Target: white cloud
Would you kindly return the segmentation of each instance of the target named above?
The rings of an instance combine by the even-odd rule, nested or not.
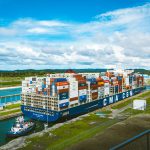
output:
[[[61,21],[51,20],[35,20],[30,18],[20,19],[11,23],[5,27],[0,27],[0,69],[14,68],[14,65],[23,66],[25,68],[29,67],[40,68],[97,68],[103,68],[108,66],[121,65],[125,66],[129,68],[138,68],[142,67],[150,69],[148,62],[150,62],[150,28],[149,30],[150,22],[150,4],[145,4],[145,5],[137,7],[125,9],[121,9],[103,14],[97,16],[95,21],[93,21],[86,23],[69,23]],[[7,67],[3,68],[4,64]]]

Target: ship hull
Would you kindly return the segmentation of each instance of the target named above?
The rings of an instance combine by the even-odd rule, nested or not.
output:
[[[74,107],[66,109],[62,111],[54,111],[50,110],[48,111],[49,115],[40,112],[46,111],[43,109],[27,106],[22,105],[21,108],[23,114],[33,119],[43,121],[54,122],[59,120],[60,119],[70,117],[77,115],[84,114],[96,109],[104,107],[122,100],[126,98],[131,97],[143,91],[144,89],[144,87],[142,87],[135,89],[126,91],[126,92],[119,93],[112,96],[107,96],[104,98],[87,103]]]

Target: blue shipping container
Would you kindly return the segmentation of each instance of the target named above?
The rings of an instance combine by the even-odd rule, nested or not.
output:
[[[63,92],[65,93],[60,93],[59,96],[59,100],[68,99],[69,97],[69,93],[67,92]]]
[[[129,77],[129,82],[131,85],[132,82],[132,78],[134,77],[130,76]]]
[[[86,83],[79,83],[80,88],[82,86],[86,86]]]
[[[88,81],[92,82],[96,82],[96,78],[91,78],[87,79]]]
[[[67,81],[67,79],[65,78],[57,78],[53,81],[56,82],[60,82]]]
[[[79,96],[79,100],[80,102],[85,101],[86,101],[87,97],[87,95],[81,95],[83,96]]]
[[[95,81],[90,83],[92,85],[94,85],[98,83]]]
[[[46,85],[44,84],[42,84],[42,89],[46,88]]]
[[[118,93],[118,86],[115,86],[115,93]]]
[[[59,105],[60,108],[65,107],[67,107],[69,104],[69,102],[64,103],[60,104]]]
[[[120,82],[122,80],[122,76],[119,76],[117,77]]]
[[[47,95],[47,92],[45,90],[44,95]]]

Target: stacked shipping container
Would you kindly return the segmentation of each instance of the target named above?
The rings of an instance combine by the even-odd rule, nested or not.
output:
[[[99,73],[93,74],[95,73],[87,74],[89,73],[81,74],[70,73],[49,75],[46,77],[29,77],[22,81],[22,93],[39,95],[47,97],[53,97],[54,105],[58,107],[58,109],[64,109],[69,107],[73,107],[77,105],[79,105],[83,103],[93,101],[106,96],[111,95],[118,93],[124,92],[126,90],[133,88],[133,89],[137,87],[143,86],[143,76],[136,74],[133,75],[131,72],[127,73],[117,73],[107,72],[104,77],[97,74]],[[37,105],[37,102],[34,103]],[[44,101],[43,104],[45,104]]]

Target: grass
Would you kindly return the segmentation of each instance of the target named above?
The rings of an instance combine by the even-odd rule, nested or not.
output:
[[[146,103],[147,105],[146,110],[137,110],[130,108],[128,108],[121,113],[122,114],[126,114],[135,115],[143,113],[144,114],[150,114],[150,97],[148,98],[146,98]],[[138,99],[137,98],[137,100],[138,100]]]
[[[8,81],[4,82],[1,82],[0,84],[0,88],[5,87],[17,86],[21,86],[21,81]]]
[[[0,116],[3,116],[12,114],[17,113],[22,111],[18,108],[19,109],[12,110],[5,112],[0,112]]]
[[[143,114],[141,113],[145,114],[149,114],[150,112],[150,106],[145,110],[136,110],[131,108],[127,108],[126,110],[121,113],[122,114],[128,114],[128,113],[132,115]]]
[[[21,104],[19,103],[16,104],[8,105],[4,108],[4,110],[9,109],[19,108]]]
[[[67,150],[108,150],[117,145],[132,137],[137,135],[142,132],[149,129],[150,127],[150,123],[149,125],[150,120],[150,116],[146,115],[138,115],[140,116],[135,116],[127,119],[122,122],[116,124],[108,128],[102,133],[103,132],[98,133],[92,138],[85,140],[82,142],[80,142],[72,146],[67,148]],[[147,149],[146,140],[146,136],[142,136],[144,137],[140,138],[132,143],[132,144],[127,145],[124,147],[120,148],[120,150],[124,149],[129,150],[145,150]]]
[[[126,106],[130,104],[133,99],[131,100],[130,98],[129,100],[124,102],[122,101],[123,102],[117,105],[113,106],[112,105],[112,109],[119,109]]]
[[[21,86],[21,83],[24,78],[25,77],[0,77],[0,88],[4,87],[17,86]]]
[[[30,142],[29,143],[26,147],[22,148],[23,150],[32,149],[32,150],[37,149],[41,150],[44,149],[62,150],[74,144],[84,140],[93,136],[97,133],[102,131],[116,122],[116,120],[111,120],[107,118],[101,118],[97,116],[94,114],[89,114],[91,115],[82,119],[72,123],[66,124],[50,132],[46,133],[41,137],[36,137],[28,139],[26,142]],[[51,133],[51,137],[50,135]]]
[[[20,103],[16,103],[18,104],[7,105],[4,109],[0,111],[0,116],[10,115],[11,114],[15,113],[20,112]],[[14,110],[11,109],[16,109]],[[6,111],[7,110],[9,111]]]
[[[132,102],[133,102],[133,100],[137,99],[141,99],[150,95],[150,91],[144,93],[143,94],[138,96],[135,98],[130,98],[126,101],[121,101],[121,103],[119,104],[116,103],[116,105],[111,107],[113,108],[111,109],[119,109],[128,105]],[[146,99],[147,99],[148,98],[146,98]]]
[[[103,112],[105,114],[111,114],[113,112],[110,110],[106,110],[104,111],[100,111]]]
[[[20,82],[23,78],[24,80],[24,77],[0,77],[0,81],[3,82],[9,81],[13,81],[16,80],[14,81],[18,80],[16,81],[20,80]]]

